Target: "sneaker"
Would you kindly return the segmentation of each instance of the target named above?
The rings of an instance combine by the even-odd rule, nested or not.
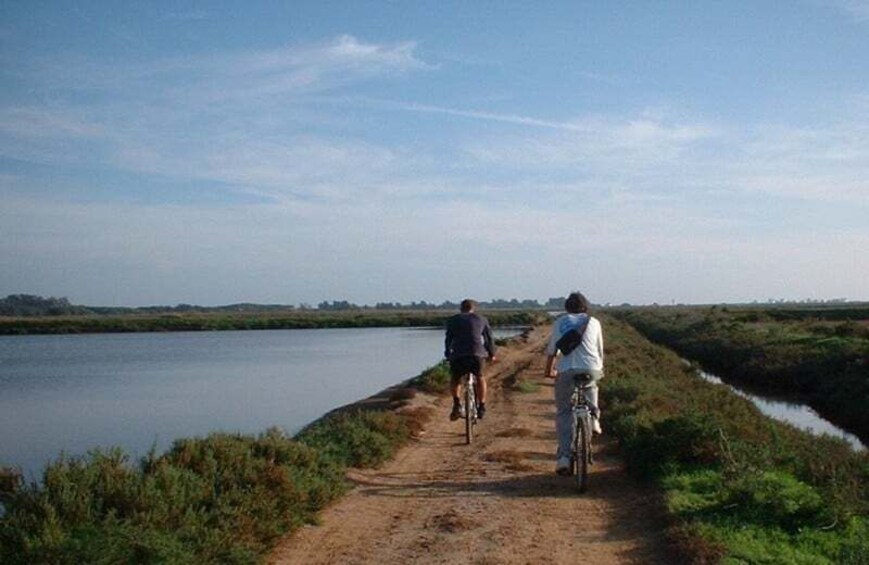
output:
[[[602,434],[602,429],[598,418],[593,418],[592,421],[592,427],[593,433],[598,435]]]
[[[480,421],[484,418],[486,411],[486,406],[484,405],[479,405],[477,409],[477,416]]]
[[[450,420],[455,421],[465,417],[465,412],[463,408],[460,404],[454,404],[452,410],[450,414]]]
[[[566,457],[558,457],[556,465],[556,473],[563,476],[570,475],[571,471],[571,462],[570,458],[565,456]]]

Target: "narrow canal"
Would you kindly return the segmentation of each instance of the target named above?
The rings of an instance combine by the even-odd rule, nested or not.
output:
[[[843,439],[849,443],[855,450],[865,450],[866,446],[861,442],[859,438],[835,425],[822,417],[810,407],[804,404],[790,400],[761,395],[748,391],[743,388],[727,383],[717,376],[697,368],[697,375],[709,382],[729,387],[732,391],[754,403],[762,413],[774,419],[788,423],[817,435],[827,435]],[[687,364],[692,364],[687,360],[682,360]]]

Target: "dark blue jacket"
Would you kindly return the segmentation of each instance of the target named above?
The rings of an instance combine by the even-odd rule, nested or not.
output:
[[[486,318],[474,312],[457,314],[446,321],[445,357],[451,360],[466,356],[487,357],[494,356],[495,350],[491,334],[491,329]]]

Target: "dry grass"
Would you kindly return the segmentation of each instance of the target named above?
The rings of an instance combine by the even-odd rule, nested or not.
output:
[[[485,454],[483,458],[487,461],[504,464],[507,469],[513,471],[528,471],[533,467],[524,461],[525,457],[523,453],[513,450],[501,450]]]
[[[435,516],[427,523],[427,527],[436,529],[441,532],[450,533],[469,530],[479,527],[481,523],[452,509],[445,513]]]
[[[389,397],[389,401],[392,402],[404,401],[413,399],[416,396],[417,392],[415,389],[408,387],[402,387],[394,390],[390,393]]]
[[[412,408],[402,409],[399,414],[404,418],[412,438],[419,438],[423,433],[426,425],[435,414],[435,409],[428,406],[418,406]]]

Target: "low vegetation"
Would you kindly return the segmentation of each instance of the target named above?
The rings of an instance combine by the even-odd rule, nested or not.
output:
[[[425,370],[417,377],[411,381],[411,385],[425,392],[436,394],[442,394],[448,392],[451,378],[448,362],[445,360]]]
[[[755,308],[741,307],[681,308],[648,308],[617,311],[616,315],[627,321],[652,340],[670,347],[725,379],[741,383],[759,391],[795,396],[804,399],[822,415],[869,443],[869,341],[869,305],[831,308]]]
[[[0,562],[8,564],[53,563],[254,563],[278,536],[314,520],[320,508],[346,491],[345,468],[377,466],[392,456],[419,425],[412,412],[407,416],[391,412],[345,410],[323,418],[292,439],[274,428],[257,437],[227,434],[179,440],[163,455],[150,454],[134,465],[120,449],[96,450],[81,458],[62,457],[47,467],[39,484],[22,484],[19,477],[7,471],[2,474],[0,497],[5,513],[0,520]]]
[[[649,342],[627,324],[604,317],[607,334],[607,378],[601,390],[606,428],[618,438],[628,469],[638,477],[656,482],[664,491],[667,510],[674,519],[669,535],[687,562],[701,563],[869,563],[869,457],[865,452],[855,453],[844,441],[827,437],[819,438],[764,417],[750,402],[730,392],[727,387],[706,382],[672,352]]]

